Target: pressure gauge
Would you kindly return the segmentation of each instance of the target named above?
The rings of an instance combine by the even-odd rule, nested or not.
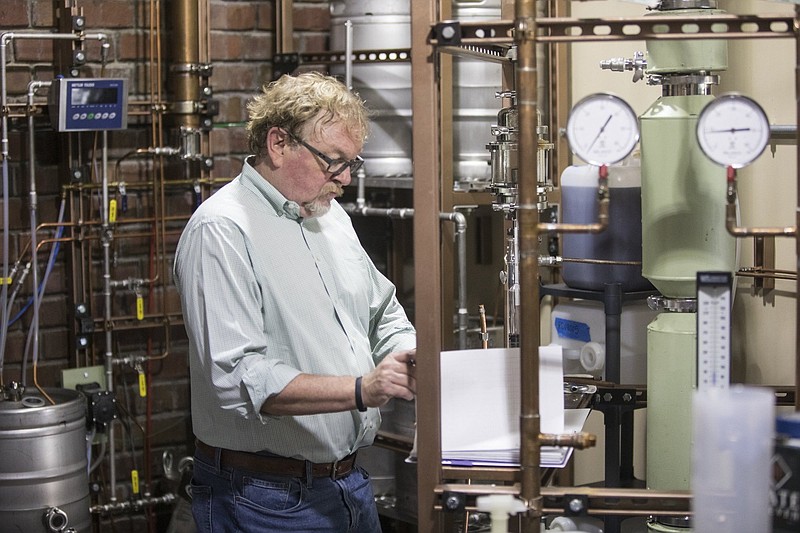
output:
[[[596,93],[581,99],[571,110],[567,123],[566,133],[572,152],[586,162],[598,166],[613,164],[620,161],[631,153],[639,139],[638,119],[633,110],[625,101],[614,95],[606,93]]]
[[[737,169],[752,163],[763,151],[768,143],[770,135],[770,127],[766,114],[757,102],[747,97],[736,94],[726,94],[718,97],[706,105],[700,113],[697,125],[697,139],[702,150],[711,160],[720,165]]]

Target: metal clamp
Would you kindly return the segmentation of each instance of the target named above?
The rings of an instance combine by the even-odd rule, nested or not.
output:
[[[693,298],[669,298],[659,295],[652,295],[647,298],[648,307],[652,310],[657,311],[663,311],[683,313],[692,313],[697,311],[697,300]]]
[[[56,507],[52,507],[45,513],[45,522],[50,532],[61,533],[66,530],[68,523],[68,516],[64,511]]]

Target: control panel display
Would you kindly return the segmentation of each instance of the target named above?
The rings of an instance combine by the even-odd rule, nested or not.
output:
[[[53,81],[50,92],[49,109],[53,127],[58,131],[87,131],[121,129],[127,128],[127,85],[125,79],[95,78],[59,78]]]

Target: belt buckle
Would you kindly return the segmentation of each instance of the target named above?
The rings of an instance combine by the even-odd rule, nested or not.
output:
[[[331,469],[330,478],[335,481],[337,478],[338,472],[338,468],[340,461],[341,460],[337,459],[331,465]]]

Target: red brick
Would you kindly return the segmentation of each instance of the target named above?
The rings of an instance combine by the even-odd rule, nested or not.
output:
[[[54,10],[52,2],[38,2],[34,1],[31,6],[32,10],[32,23],[34,27],[52,27],[55,23]]]
[[[231,30],[248,30],[255,29],[257,25],[257,6],[248,2],[241,2],[231,3],[229,2],[221,4],[217,3],[211,5],[211,25],[212,29]]]
[[[257,7],[258,11],[257,20],[257,29],[262,30],[275,30],[275,11],[273,2],[259,2]]]
[[[124,61],[130,61],[149,57],[151,44],[148,31],[131,30],[133,31],[121,31],[118,36],[116,50],[113,52],[117,60]]]
[[[135,6],[138,2],[132,2],[128,0],[83,0],[81,5],[86,18],[87,28],[91,31],[96,31],[97,28],[123,28],[133,26],[136,20],[135,13]]]
[[[53,62],[53,45],[51,39],[37,39],[18,39],[14,40],[14,57],[16,61],[25,62]]]
[[[27,27],[30,25],[29,4],[29,0],[3,0],[3,7],[0,11],[0,25],[4,30],[16,27]]]
[[[224,154],[229,152],[230,148],[229,138],[230,136],[228,129],[216,128],[210,133],[210,143],[214,155],[219,154]],[[228,98],[223,104],[224,105],[231,102]]]
[[[222,95],[219,97],[220,103],[220,114],[217,118],[216,122],[221,123],[243,123],[247,118],[247,113],[245,103],[248,97],[237,94],[231,95]],[[214,133],[218,133],[220,130],[215,128]]]
[[[214,76],[213,80],[217,91],[220,92],[227,90],[232,90],[254,92],[268,77],[267,75],[271,69],[269,65],[260,63],[256,65],[237,63],[224,63],[215,67]]]
[[[211,60],[228,60],[237,58],[242,56],[243,36],[241,33],[222,32],[213,32],[211,38],[212,47],[211,56]]]
[[[237,175],[238,171],[241,167],[241,165],[236,165],[236,169],[233,169],[231,163],[230,159],[225,157],[216,157],[215,160],[215,167],[213,172],[214,176],[233,176]]]
[[[66,360],[72,355],[72,347],[69,340],[69,331],[64,327],[43,330],[40,336],[41,340],[40,345],[40,358],[47,360]]]
[[[324,5],[295,5],[293,13],[293,22],[295,30],[326,31],[330,29],[330,11],[327,3]]]
[[[230,142],[231,144],[231,151],[234,153],[249,153],[247,134],[246,130],[244,128],[238,129],[231,132]]]
[[[297,50],[301,53],[309,53],[326,51],[328,48],[328,39],[327,35],[319,34],[304,33],[295,37],[295,45]]]

